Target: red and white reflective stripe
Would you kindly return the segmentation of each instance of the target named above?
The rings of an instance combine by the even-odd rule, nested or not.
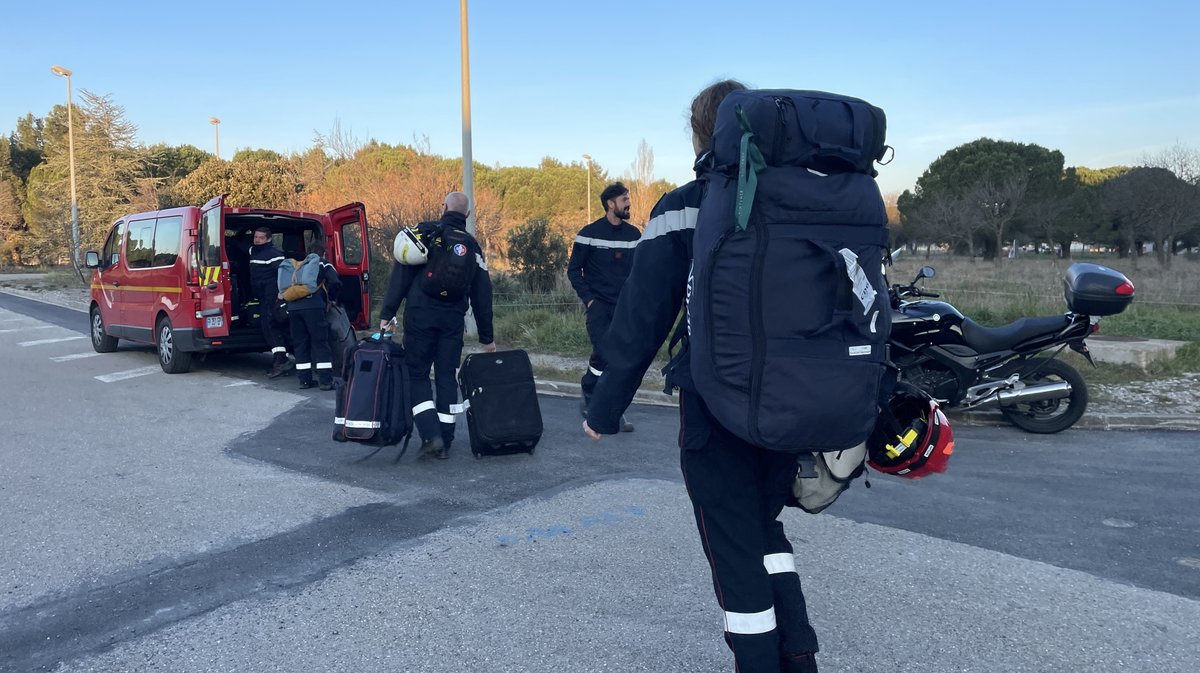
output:
[[[301,363],[297,362],[295,366],[297,370],[308,370],[312,368],[312,363]]]
[[[416,405],[412,408],[412,413],[415,415],[428,411],[432,411],[436,409],[436,404],[431,400],[423,402]]]
[[[377,421],[358,421],[346,420],[344,424],[346,428],[365,429],[377,429],[381,427],[381,422]]]
[[[776,628],[776,616],[773,606],[764,611],[755,613],[724,612],[725,626],[724,630],[729,633],[734,634],[750,635],[768,633]]]
[[[457,421],[453,414],[448,414],[439,412],[438,414],[439,422],[447,424],[453,424]]]
[[[764,566],[769,574],[777,574],[791,572],[796,572],[794,558],[793,554],[787,553],[778,553],[776,554],[770,554],[763,557]]]
[[[328,362],[316,363],[316,370],[328,369],[332,370],[332,363]]]

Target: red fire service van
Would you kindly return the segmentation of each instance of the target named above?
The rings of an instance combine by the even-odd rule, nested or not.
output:
[[[290,258],[303,259],[314,240],[326,242],[326,256],[342,279],[339,301],[357,329],[366,329],[369,322],[367,227],[364,205],[355,202],[323,214],[226,206],[221,196],[200,207],[184,207],[124,216],[113,225],[101,252],[86,253],[86,266],[92,269],[90,313],[92,346],[99,352],[115,351],[119,339],[156,345],[161,368],[169,374],[189,371],[194,353],[224,350],[246,352],[267,350],[260,327],[252,323],[254,319],[269,320],[272,306],[261,306],[252,317],[247,309],[251,298],[249,253],[254,229],[265,225],[272,230],[275,245]]]

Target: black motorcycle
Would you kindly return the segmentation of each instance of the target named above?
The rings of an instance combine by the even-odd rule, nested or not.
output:
[[[1088,406],[1088,392],[1085,381],[1072,365],[1055,358],[1067,347],[1082,355],[1095,366],[1084,340],[1098,329],[1099,317],[1121,313],[1133,299],[1134,285],[1121,273],[1096,264],[1076,263],[1069,268],[1064,279],[1064,295],[1069,311],[1063,315],[1025,318],[994,329],[976,323],[946,302],[928,300],[940,296],[917,287],[917,282],[936,276],[933,267],[924,266],[910,285],[891,285],[893,322],[889,345],[891,362],[899,369],[899,380],[916,385],[948,408],[962,410],[998,409],[1011,423],[1031,433],[1055,433],[1067,429],[1079,420]],[[1049,357],[1038,356],[1053,349]]]

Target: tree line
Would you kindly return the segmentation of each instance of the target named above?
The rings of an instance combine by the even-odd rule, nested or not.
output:
[[[1200,245],[1200,151],[1180,144],[1143,157],[1136,165],[1101,168],[1065,167],[1062,152],[1037,145],[983,138],[949,150],[933,162],[911,190],[904,191],[895,201],[897,222],[892,223],[896,245],[941,246],[972,257],[997,258],[1011,241],[1052,249],[1061,257],[1069,258],[1074,243],[1106,247],[1122,257],[1141,256],[1150,248],[1161,265],[1168,266],[1178,252]]]
[[[367,209],[374,252],[388,256],[392,240],[401,227],[439,217],[443,195],[461,187],[462,160],[435,155],[422,138],[405,145],[358,140],[337,121],[328,133],[316,133],[309,149],[286,156],[266,149],[239,149],[229,161],[190,145],[142,144],[124,111],[112,98],[83,91],[73,110],[81,247],[98,249],[112,223],[123,214],[197,204],[226,193],[228,205],[324,212],[347,202],[362,201]],[[490,260],[500,266],[565,268],[565,250],[580,227],[604,214],[598,196],[607,183],[622,178],[635,196],[631,221],[642,227],[657,197],[676,186],[653,177],[653,150],[643,141],[634,152],[634,161],[620,175],[592,162],[566,162],[547,156],[535,167],[475,165],[476,235]],[[0,265],[51,264],[69,262],[72,243],[66,105],[57,105],[46,116],[24,115],[6,139],[0,136]],[[515,243],[518,248],[510,260],[509,248]],[[528,248],[552,247],[550,252]]]
[[[328,133],[316,133],[309,149],[286,156],[266,149],[240,149],[227,161],[191,145],[143,144],[122,108],[110,98],[84,90],[73,110],[81,247],[98,249],[111,223],[125,213],[199,204],[225,193],[231,206],[292,209],[322,212],[352,200],[365,203],[371,223],[372,249],[381,256],[388,254],[393,236],[402,227],[438,216],[443,194],[460,187],[462,160],[435,155],[421,138],[404,145],[359,140],[336,121]],[[948,150],[928,167],[912,188],[888,200],[895,245],[946,247],[963,254],[995,260],[1012,241],[1049,248],[1068,258],[1074,242],[1106,246],[1123,256],[1140,255],[1150,248],[1164,266],[1181,250],[1200,245],[1200,151],[1178,144],[1131,165],[1102,168],[1065,167],[1063,153],[1037,145],[983,138]],[[475,165],[477,237],[493,264],[521,272],[531,287],[547,287],[565,266],[570,241],[580,227],[603,213],[597,195],[616,175],[594,163],[564,162],[548,156],[537,167]],[[42,117],[26,114],[0,146],[0,265],[53,264],[70,260],[71,237],[67,109],[59,104]],[[632,189],[634,225],[643,226],[658,196],[676,186],[653,176],[653,151],[643,139],[631,164],[618,176]]]

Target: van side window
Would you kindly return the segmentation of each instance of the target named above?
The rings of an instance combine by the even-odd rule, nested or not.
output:
[[[155,229],[153,245],[153,266],[158,267],[173,266],[178,258],[179,254],[182,223],[182,215],[158,219]]]
[[[120,260],[121,246],[126,227],[123,221],[117,224],[110,233],[104,245],[103,251],[102,264],[102,268],[109,268],[118,264]]]
[[[152,266],[153,257],[154,219],[130,222],[129,238],[126,249],[127,266],[132,269],[144,269]]]
[[[345,264],[353,266],[361,264],[363,259],[363,242],[361,239],[361,226],[358,221],[343,224],[341,228],[342,258]]]
[[[221,208],[215,207],[204,213],[200,228],[201,239],[200,244],[200,262],[203,267],[221,266],[221,248],[223,237],[221,226]]]

